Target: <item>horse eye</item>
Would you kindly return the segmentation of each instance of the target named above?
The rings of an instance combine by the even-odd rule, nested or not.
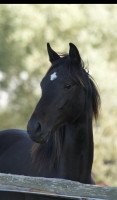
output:
[[[70,84],[66,84],[65,87],[66,89],[70,89],[72,85]]]

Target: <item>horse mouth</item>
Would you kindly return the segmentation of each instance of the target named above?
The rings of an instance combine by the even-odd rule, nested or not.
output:
[[[30,137],[34,142],[42,144],[47,143],[49,139],[50,135],[50,133],[44,133],[46,134],[42,133],[37,134],[31,135],[30,136]]]

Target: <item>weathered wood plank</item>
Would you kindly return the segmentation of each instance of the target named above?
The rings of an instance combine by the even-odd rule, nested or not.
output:
[[[68,180],[51,178],[37,177],[33,177],[17,175],[6,174],[0,173],[0,191],[11,191],[25,193],[29,193],[47,196],[56,197],[71,199],[86,200],[117,200],[117,187],[110,187],[104,186],[104,187],[92,185],[88,185],[82,184],[81,183]]]

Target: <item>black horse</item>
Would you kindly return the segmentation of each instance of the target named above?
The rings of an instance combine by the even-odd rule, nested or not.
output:
[[[93,132],[92,125],[93,117],[97,118],[100,102],[100,97],[94,82],[88,72],[85,70],[84,65],[78,50],[74,44],[70,43],[69,54],[59,56],[47,43],[48,54],[51,64],[50,68],[41,82],[42,95],[27,125],[27,132],[22,130],[5,130],[0,132],[0,172],[33,176],[37,176],[61,178],[77,181],[87,184],[92,184],[94,183],[91,176],[93,157]],[[19,200],[25,198],[20,195],[19,196],[10,198],[9,194],[4,197],[5,193],[0,193],[0,199],[10,200],[15,198]],[[30,200],[30,197],[26,198]]]

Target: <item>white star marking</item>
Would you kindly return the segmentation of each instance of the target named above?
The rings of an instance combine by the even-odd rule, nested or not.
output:
[[[52,81],[56,79],[57,79],[57,73],[55,71],[54,73],[50,75],[50,80]]]

